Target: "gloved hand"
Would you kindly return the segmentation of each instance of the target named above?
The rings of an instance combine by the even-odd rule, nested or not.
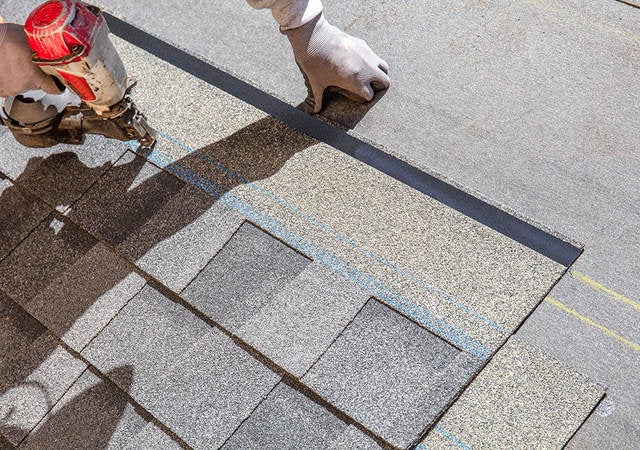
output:
[[[28,90],[39,89],[51,94],[61,94],[60,90],[52,78],[43,72],[32,60],[32,52],[27,42],[26,35],[21,25],[9,23],[0,23],[0,97],[16,96]]]
[[[390,80],[387,74],[389,68],[386,62],[377,56],[362,39],[353,37],[348,34],[329,24],[322,13],[311,21],[297,28],[289,29],[283,31],[290,41],[296,61],[304,75],[310,95],[306,102],[312,101],[315,113],[319,113],[323,106],[323,96],[325,89],[331,86],[335,86],[350,92],[365,101],[369,101],[373,99],[375,91],[386,89],[390,84]]]

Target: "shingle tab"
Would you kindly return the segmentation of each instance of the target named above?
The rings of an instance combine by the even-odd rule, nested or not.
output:
[[[182,291],[220,250],[242,224],[245,218],[222,202],[215,202],[190,223],[164,239],[160,240],[135,261],[138,266],[176,292]],[[181,215],[180,220],[184,220],[184,210],[173,206],[181,202],[183,206],[199,198],[208,205],[212,198],[202,199],[205,194],[195,189],[190,189],[183,195],[177,195],[168,206],[155,215],[152,222],[169,223],[173,218],[171,211],[175,214]],[[149,224],[138,232],[141,234],[148,233]],[[134,242],[138,239],[137,232],[127,241]],[[138,254],[143,252],[132,252]]]
[[[40,200],[9,181],[0,179],[0,260],[1,260],[35,228],[42,219],[44,219],[51,209]]]
[[[347,414],[392,444],[401,447],[406,447],[413,442],[428,425],[434,421],[441,409],[445,408],[477,368],[480,361],[470,357],[428,331],[375,300],[371,300],[356,317],[344,332],[304,377],[302,381]]]
[[[88,297],[91,301],[83,312],[61,336],[62,340],[77,351],[81,351],[108,323],[128,301],[140,291],[147,281],[133,271],[123,276],[123,272],[113,272],[104,278],[109,278],[115,274],[119,275],[119,280],[110,279],[111,284],[103,286],[108,289],[98,296],[94,295]],[[103,271],[107,269],[122,269],[119,267],[106,265],[100,267]],[[60,293],[65,294],[67,289],[60,289],[54,297],[59,299]],[[82,305],[81,301],[76,301]],[[44,297],[40,294],[39,298]]]
[[[181,291],[222,247],[239,227],[244,219],[241,215],[210,195],[184,182],[129,152],[90,190],[82,198],[71,213],[72,217],[89,230],[116,247],[142,269],[176,292]]]
[[[118,247],[132,234],[139,230],[185,186],[184,182],[148,163],[142,158],[127,153],[83,196],[71,212],[71,216],[84,228],[113,246]],[[156,236],[163,231],[157,229],[148,233],[145,242],[139,242],[137,247],[153,245],[157,242]],[[131,253],[127,255],[135,260],[140,255]],[[178,224],[166,223],[167,227],[172,228]]]
[[[155,415],[190,445],[195,448],[215,448],[221,446],[251,413],[279,381],[280,377],[236,345],[225,335],[217,329],[213,329],[195,344],[191,349],[175,361],[174,366],[157,379],[149,382],[145,392],[140,397],[146,408]]]
[[[357,429],[350,426],[322,406],[316,403],[297,390],[284,383],[280,383],[258,407],[250,417],[227,442],[223,448],[227,450],[238,449],[309,449],[344,448],[347,443],[355,442],[366,443],[369,448],[377,448],[376,443]]]
[[[63,144],[43,149],[27,148],[16,142],[11,133],[0,134],[0,146],[3,150],[0,154],[0,170],[12,179],[37,195],[52,206],[69,205],[79,198],[84,191],[88,188],[127,150],[123,143],[100,136],[88,136],[84,145],[80,146],[75,146]]]
[[[182,447],[156,426],[153,424],[149,423],[142,431],[128,442],[124,448],[128,450],[150,449],[157,450],[177,450],[182,449]]]
[[[146,281],[132,272],[134,268],[119,257],[115,253],[80,229],[63,216],[51,215],[0,265],[0,285],[30,313],[56,335],[79,351],[102,329],[121,307],[141,289]]]
[[[382,447],[376,443],[373,439],[361,432],[359,429],[352,425],[350,425],[337,439],[328,444],[326,448],[333,450],[364,450],[381,449]]]
[[[169,300],[156,290],[147,285],[121,312],[93,342],[81,353],[104,372],[125,365],[131,366],[135,374],[131,387],[123,385],[127,381],[115,376],[114,380],[120,387],[126,388],[137,401],[192,446],[198,448],[209,448],[221,445],[277,383],[281,378],[237,346],[219,330],[211,328],[183,307]]]
[[[102,380],[87,370],[70,388],[36,428],[31,432],[21,448],[29,449],[58,448],[121,448],[148,424],[134,409],[124,396],[116,388],[111,382]],[[119,378],[127,379],[131,382],[134,374],[130,367],[123,366],[117,369]]]
[[[561,448],[587,417],[604,394],[603,388],[538,351],[526,345],[511,337],[437,424],[424,441],[425,446],[436,449],[462,445],[468,448]]]
[[[239,336],[265,354],[271,359],[296,376],[302,376],[343,330],[369,298],[370,294],[357,285],[321,263],[314,262],[308,266],[297,277],[275,294],[272,300],[245,322],[238,332]]]
[[[184,298],[201,311],[231,330],[237,330],[250,318],[271,300],[273,292],[282,288],[304,269],[310,262],[307,258],[250,223],[244,223],[230,241],[211,261],[198,276],[181,294]]]
[[[113,378],[120,387],[128,389],[135,396],[142,392],[146,392],[146,386],[157,378],[159,374],[169,369],[177,359],[202,337],[210,328],[181,306],[171,301],[151,286],[146,285],[85,349],[82,354],[104,373],[124,365],[132,366],[135,373],[135,382],[130,386],[123,385],[124,380]]]
[[[38,422],[45,416],[49,409],[75,381],[85,369],[86,365],[58,346],[53,336],[16,304],[0,293],[0,434],[5,436],[13,445],[17,445]]]
[[[17,302],[24,306],[28,305],[36,295],[85,255],[96,245],[97,241],[65,218],[56,214],[51,214],[0,264],[0,287]]]

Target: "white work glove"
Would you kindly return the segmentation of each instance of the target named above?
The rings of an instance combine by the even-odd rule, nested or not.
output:
[[[32,60],[32,52],[27,41],[23,26],[10,23],[0,23],[0,97],[16,96],[26,91],[40,89],[51,94],[60,94],[60,90],[52,78],[43,72]]]
[[[326,88],[334,86],[356,95],[356,100],[369,101],[373,99],[375,91],[383,90],[389,87],[390,80],[387,74],[389,68],[386,62],[377,56],[362,39],[353,37],[327,22],[322,12],[317,17],[299,27],[282,31],[288,38],[293,49],[295,59],[305,78],[310,95],[306,101],[313,106],[314,113],[320,112],[323,106],[323,95]]]

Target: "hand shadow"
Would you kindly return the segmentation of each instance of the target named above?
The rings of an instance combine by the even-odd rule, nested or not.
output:
[[[338,88],[330,87],[324,92],[323,108],[315,117],[346,132],[356,127],[357,125],[364,117],[387,93],[388,89],[376,91],[374,97],[371,101],[367,101],[355,95]],[[296,107],[310,114],[313,114],[313,108],[306,99]]]

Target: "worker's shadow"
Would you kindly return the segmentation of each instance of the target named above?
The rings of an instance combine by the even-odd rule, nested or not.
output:
[[[61,336],[77,322],[97,300],[126,277],[131,269],[126,265],[103,262],[104,253],[81,228],[102,240],[131,262],[135,262],[157,245],[189,225],[213,207],[221,195],[244,183],[266,179],[274,175],[296,154],[316,144],[315,140],[268,116],[227,137],[203,147],[170,164],[166,169],[188,168],[190,175],[186,182],[149,164],[144,158],[129,152],[97,180],[93,186],[80,196],[77,186],[78,180],[96,178],[107,166],[88,168],[76,157],[82,148],[31,161],[15,182],[35,192],[45,192],[50,205],[72,205],[66,216],[54,212],[16,249],[0,263],[0,285],[15,301]],[[127,402],[105,399],[110,388],[102,384],[83,392],[54,413],[32,433],[26,444],[44,442],[53,435],[61,445],[71,429],[72,443],[91,442],[93,448],[106,448],[124,413]],[[20,369],[7,379],[0,370],[0,411],[3,394],[21,383],[31,372],[46,364],[55,347],[50,344],[37,352],[25,352],[22,346],[7,346],[7,360],[19,362]],[[330,101],[326,115],[346,128],[353,127],[373,104],[355,105],[349,115],[342,100]],[[13,321],[21,337],[32,343],[42,339],[45,330],[34,331],[29,320]],[[0,434],[19,436],[21,427],[7,417],[0,417]],[[0,194],[0,204],[14,201],[18,188],[11,187]],[[131,367],[114,367],[114,373],[125,372],[127,383],[136,378]],[[0,325],[0,338],[14,339],[13,335]],[[93,409],[106,403],[110,406],[98,412]],[[161,140],[158,146],[159,151],[168,143]],[[88,418],[99,417],[99,425]],[[82,276],[83,270],[91,275]]]

